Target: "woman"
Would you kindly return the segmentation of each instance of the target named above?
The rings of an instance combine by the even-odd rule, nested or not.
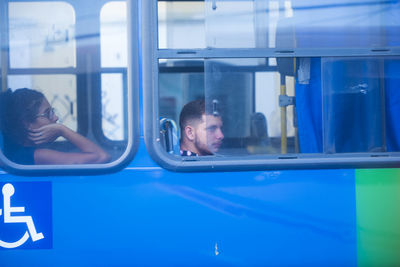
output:
[[[58,119],[48,101],[42,93],[31,89],[24,88],[18,89],[13,92],[10,89],[0,95],[1,129],[3,133],[4,141],[4,153],[10,160],[20,164],[78,164],[101,163],[108,162],[111,158],[103,149],[86,138],[70,129],[62,124],[56,123]],[[62,152],[45,147],[54,141],[59,137],[63,137],[78,148],[80,152],[74,153]]]

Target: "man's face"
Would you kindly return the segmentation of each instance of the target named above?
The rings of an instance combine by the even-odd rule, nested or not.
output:
[[[200,156],[207,155],[211,155],[219,150],[219,146],[220,147],[224,138],[222,131],[222,122],[221,117],[217,116],[209,115],[202,115],[202,122],[198,124],[195,128],[195,137],[194,144],[198,151]]]

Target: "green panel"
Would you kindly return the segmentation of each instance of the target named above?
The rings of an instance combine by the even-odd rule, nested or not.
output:
[[[357,244],[357,254],[359,266],[400,266],[400,169],[365,169],[361,170],[356,170],[356,182]]]

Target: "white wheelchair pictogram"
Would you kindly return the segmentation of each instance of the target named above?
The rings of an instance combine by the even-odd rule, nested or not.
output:
[[[0,246],[6,248],[15,248],[20,246],[26,242],[29,238],[30,235],[33,242],[44,238],[44,235],[41,233],[37,233],[33,220],[31,216],[13,216],[12,213],[17,213],[25,212],[25,207],[11,207],[11,197],[15,192],[14,185],[8,183],[3,186],[2,190],[3,198],[3,210],[0,209],[0,219],[3,214],[4,219],[4,223],[25,223],[28,229],[22,237],[18,241],[12,242],[7,242],[0,240]]]

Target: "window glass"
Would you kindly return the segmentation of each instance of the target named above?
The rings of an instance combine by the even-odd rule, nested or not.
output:
[[[400,76],[396,68],[399,63],[399,58],[372,58],[278,58],[277,67],[269,67],[264,59],[206,59],[205,64],[205,90],[207,114],[221,118],[223,125],[222,129],[224,138],[216,154],[224,155],[320,153],[326,154],[367,152],[374,153],[392,151],[400,151],[398,144],[400,137],[398,124],[394,118],[398,112],[400,99],[396,89]],[[207,137],[209,146],[214,145],[216,137],[211,134]]]
[[[59,118],[59,122],[67,126],[76,132],[77,128],[77,107],[76,84],[76,75],[8,75],[8,86],[14,90],[20,88],[33,88],[43,93],[46,97],[52,107],[54,107],[56,114]]]
[[[126,77],[125,80],[123,74],[118,73],[116,74],[102,74],[101,78],[102,88],[102,127],[104,135],[111,140],[123,140],[125,136],[125,126],[126,124],[124,120],[124,107],[126,103],[123,100],[123,96],[126,91]]]
[[[111,2],[104,5],[101,11],[101,18],[100,16],[101,28],[101,63],[102,67],[126,67],[127,65],[127,18],[126,3],[122,1],[118,2]]]
[[[385,132],[394,139],[390,140],[395,142],[399,137],[391,130],[387,130],[385,116],[395,116],[392,110],[393,108],[398,109],[398,104],[386,103],[386,100],[396,101],[400,100],[396,94],[392,94],[394,83],[390,80],[399,79],[399,75],[393,75],[391,68],[385,70],[385,61],[389,67],[392,60],[380,58],[323,58],[321,62],[322,70],[323,105],[323,120],[325,124],[323,138],[325,153],[364,152],[383,152],[387,151],[386,139]],[[388,122],[388,127],[393,127],[392,122]]]
[[[204,1],[158,1],[158,30],[159,48],[163,49],[190,48],[205,48],[205,26],[204,5]]]
[[[399,14],[400,6],[399,1],[382,1],[372,2],[357,0],[327,0],[323,1],[311,0],[274,1],[256,0],[252,1],[246,0],[233,1],[229,0],[205,0],[206,47],[225,48],[281,48],[285,49],[304,48],[333,48],[337,47],[344,48],[361,48],[395,46],[400,44],[399,32],[400,20]]]
[[[76,66],[75,37],[75,14],[72,6],[64,2],[11,2],[9,5],[9,32],[10,64],[11,68],[63,68]]]
[[[268,66],[268,59],[255,58],[253,59],[207,59],[205,64],[206,106],[208,114],[214,114],[222,119],[224,139],[218,153],[230,155],[237,154],[248,154],[268,153],[278,154],[282,153],[281,148],[281,108],[279,104],[279,96],[281,92],[281,85],[286,87],[286,94],[290,97],[294,96],[293,67],[293,59],[281,59],[289,62],[280,62],[285,71],[280,70],[280,66]],[[294,114],[293,105],[287,105],[285,120],[287,146],[288,152],[295,153]],[[279,71],[286,75],[281,75]]]
[[[196,99],[204,97],[204,60],[160,60],[159,69],[160,74],[159,77],[159,93],[160,117],[171,119],[178,123],[180,112],[184,104]]]
[[[123,95],[126,95],[126,87],[127,83],[126,74],[127,60],[128,56],[127,49],[127,16],[126,3],[121,1],[106,3],[101,10],[100,20],[101,24],[101,65],[104,71],[107,68],[114,68],[112,72],[118,71],[120,73],[103,73],[101,76],[102,100],[102,129],[105,136],[111,140],[123,140],[125,137],[125,132],[126,122],[124,117],[124,113],[126,105],[126,101],[124,101]]]

